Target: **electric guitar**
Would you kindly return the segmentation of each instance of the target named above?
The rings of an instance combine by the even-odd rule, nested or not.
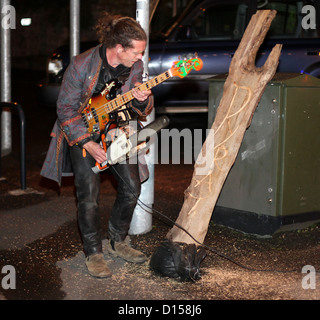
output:
[[[115,80],[111,80],[106,86],[104,90],[99,94],[91,98],[82,112],[82,117],[84,122],[87,127],[89,132],[103,132],[110,120],[110,113],[119,109],[130,101],[134,99],[131,90],[121,95],[116,96],[116,92],[122,84]],[[151,89],[170,78],[176,76],[183,78],[193,70],[199,71],[203,65],[202,60],[196,56],[194,58],[184,59],[174,62],[172,67],[168,70],[146,82],[137,87],[138,90],[146,90]]]
[[[106,169],[111,165],[140,152],[147,145],[144,141],[133,147],[131,136],[137,136],[137,132],[134,132],[128,127],[119,128],[114,118],[115,111],[120,112],[125,104],[134,99],[131,90],[121,95],[117,95],[117,90],[123,85],[117,80],[110,80],[102,92],[92,97],[82,112],[82,118],[87,128],[90,133],[97,133],[102,132],[101,137],[101,143],[107,155],[107,160],[102,164],[96,163],[92,170],[96,173]],[[199,71],[202,67],[203,63],[201,59],[195,55],[194,57],[186,58],[173,62],[172,67],[168,70],[135,88],[139,90],[146,90],[151,89],[170,78],[176,76],[183,78],[193,70]],[[157,120],[150,124],[148,130],[156,132],[168,124],[168,117]]]

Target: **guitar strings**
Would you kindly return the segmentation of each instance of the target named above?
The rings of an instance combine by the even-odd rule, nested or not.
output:
[[[112,100],[108,101],[104,104],[101,105],[96,108],[91,108],[88,112],[96,113],[92,116],[94,119],[95,114],[99,114],[104,111],[108,114],[132,100],[134,98],[132,94],[132,90],[129,91]],[[144,83],[137,87],[137,89],[141,90],[145,87],[148,89],[150,89],[161,83],[165,81],[171,77],[169,70],[168,70],[154,78]],[[82,118],[85,123],[87,120],[86,109],[86,107],[82,112]],[[94,109],[93,111],[90,110]]]
[[[179,66],[179,63],[174,64],[173,67],[159,75],[137,87],[139,89],[143,87],[147,87],[147,90],[150,83],[152,88],[161,83],[165,81],[171,77],[178,75],[181,77],[183,77],[191,71],[190,65],[196,70],[200,70],[202,67],[202,61],[198,58],[196,53],[196,60],[191,62],[188,60],[183,61],[182,66],[184,69],[183,73],[181,73],[181,66]],[[99,114],[102,108],[107,114],[119,108],[126,103],[132,100],[133,98],[131,90],[126,93],[120,96],[119,99],[122,98],[122,101],[117,101],[118,97],[98,107],[93,110],[87,111],[87,113],[94,112],[96,116],[98,111]],[[82,112],[82,118],[85,123],[89,123],[85,112],[88,107],[87,105]],[[180,69],[180,73],[176,74],[171,71],[175,70],[172,68]],[[111,110],[105,110],[105,108],[109,103],[111,106]],[[116,102],[116,107],[112,106],[113,102]],[[200,68],[193,67],[198,64]],[[127,99],[127,95],[130,95],[127,100],[124,100],[125,97]],[[119,102],[121,106],[117,106],[117,102]],[[188,71],[186,71],[186,66],[188,66]]]

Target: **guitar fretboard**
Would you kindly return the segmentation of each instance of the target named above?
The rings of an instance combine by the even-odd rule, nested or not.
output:
[[[117,97],[112,100],[101,106],[95,110],[98,116],[100,116],[104,114],[108,114],[114,111],[135,98],[133,97],[132,93],[132,90],[129,91]],[[161,83],[172,77],[170,70],[168,70],[163,73],[142,84],[135,88],[142,91],[146,90],[151,89]]]

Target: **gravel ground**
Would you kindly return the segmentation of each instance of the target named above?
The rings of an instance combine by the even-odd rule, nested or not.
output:
[[[36,174],[28,170],[28,187],[38,192],[12,197],[6,189],[13,185],[9,179],[1,183],[0,205],[2,215],[0,257],[4,264],[14,265],[17,272],[17,288],[13,290],[0,290],[1,299],[88,300],[237,300],[317,300],[320,296],[318,282],[314,289],[304,289],[303,282],[308,274],[302,273],[303,266],[310,265],[320,271],[319,249],[320,245],[320,229],[318,225],[295,231],[280,232],[269,238],[259,238],[220,226],[210,224],[205,242],[213,251],[207,250],[207,255],[200,265],[201,280],[182,282],[178,279],[163,277],[150,269],[149,262],[139,265],[124,262],[120,259],[113,259],[105,254],[114,276],[110,279],[95,279],[88,276],[84,263],[84,258],[76,223],[76,210],[73,185],[69,181],[57,192],[46,185]],[[155,207],[174,221],[183,202],[183,192],[188,185],[192,171],[192,166],[156,165]],[[150,257],[165,238],[172,225],[155,215],[153,219],[153,228],[149,233],[130,237],[133,246],[143,251]],[[102,184],[104,190],[101,199],[102,212],[109,212],[115,195],[112,179],[107,175]],[[107,223],[108,215],[102,214],[103,225]],[[221,257],[215,251],[227,257]]]

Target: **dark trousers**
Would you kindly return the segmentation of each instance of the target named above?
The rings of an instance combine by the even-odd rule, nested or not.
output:
[[[95,161],[87,151],[86,158],[82,153],[82,149],[77,146],[70,147],[70,155],[73,169],[78,205],[78,222],[84,249],[86,256],[102,252],[101,224],[100,219],[99,204],[100,182],[100,174],[95,174],[91,168],[95,165]],[[109,238],[115,241],[123,241],[127,235],[132,217],[141,189],[138,164],[121,163],[110,167],[111,168],[107,169],[111,171],[118,183],[117,196],[110,215],[108,225],[108,234]]]

